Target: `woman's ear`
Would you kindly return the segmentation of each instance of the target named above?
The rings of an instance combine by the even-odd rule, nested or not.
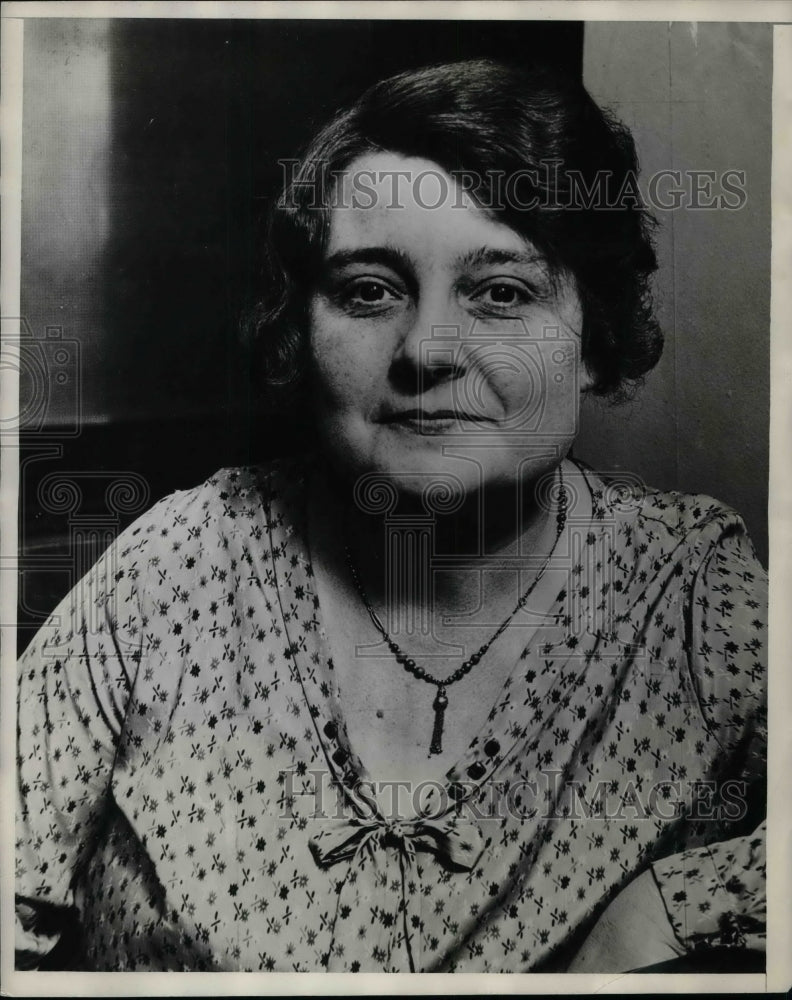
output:
[[[586,312],[584,304],[584,299],[576,279],[573,275],[568,273],[564,276],[563,293],[566,297],[568,313],[569,335],[574,337],[576,344],[576,375],[578,391],[581,395],[591,389],[597,381],[596,377],[589,369],[583,359],[583,345],[586,340]]]

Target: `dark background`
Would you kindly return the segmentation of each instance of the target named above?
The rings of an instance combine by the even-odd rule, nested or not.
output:
[[[326,118],[376,80],[411,67],[485,56],[527,64],[542,63],[581,77],[584,29],[581,22],[279,21],[122,20],[78,21],[31,19],[25,25],[22,307],[27,345],[22,347],[19,650],[119,530],[166,492],[195,485],[219,467],[259,460],[293,448],[299,430],[265,412],[239,344],[239,315],[256,297],[261,225],[282,178],[281,157],[296,157]],[[108,501],[114,483],[127,495]]]

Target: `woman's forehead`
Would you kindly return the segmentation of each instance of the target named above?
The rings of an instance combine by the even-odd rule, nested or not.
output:
[[[522,235],[478,206],[459,182],[438,164],[426,159],[385,152],[363,156],[352,162],[337,180],[336,196],[332,202],[326,254],[328,258],[366,247],[388,246],[412,257],[428,254],[467,263],[486,263],[485,255],[494,263],[496,255],[525,263],[541,261],[541,255]]]

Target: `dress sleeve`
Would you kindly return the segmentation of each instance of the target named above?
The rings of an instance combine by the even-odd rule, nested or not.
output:
[[[717,843],[690,849],[653,863],[652,868],[675,933],[687,950],[718,946],[763,949],[765,932],[765,825],[755,813],[764,811],[767,731],[766,708],[767,575],[756,556],[741,520],[735,516],[708,546],[690,591],[687,627],[690,676],[710,734],[718,743],[721,761],[719,780],[721,790],[729,789],[728,798],[718,800],[738,837],[719,836]],[[752,831],[745,823],[760,823]]]
[[[39,968],[66,929],[67,933],[75,926],[72,889],[75,874],[92,849],[102,821],[117,746],[136,669],[141,657],[145,621],[138,596],[138,558],[143,530],[140,522],[123,533],[56,609],[19,660],[17,714],[16,905],[17,923],[16,968]]]
[[[684,852],[656,863],[653,868],[675,934],[687,951],[724,946],[765,950],[766,925],[765,854],[765,823],[751,836],[745,836]]]

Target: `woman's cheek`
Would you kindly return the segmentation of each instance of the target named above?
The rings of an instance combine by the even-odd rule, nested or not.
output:
[[[314,386],[318,392],[321,403],[336,410],[345,411],[359,408],[369,397],[374,379],[367,339],[351,327],[348,320],[330,321],[326,320],[320,325],[315,325],[311,336],[311,361]]]
[[[344,382],[343,373],[348,365],[349,339],[346,323],[333,315],[326,306],[316,305],[311,314],[310,353],[314,386],[324,394],[334,395],[343,390]]]

